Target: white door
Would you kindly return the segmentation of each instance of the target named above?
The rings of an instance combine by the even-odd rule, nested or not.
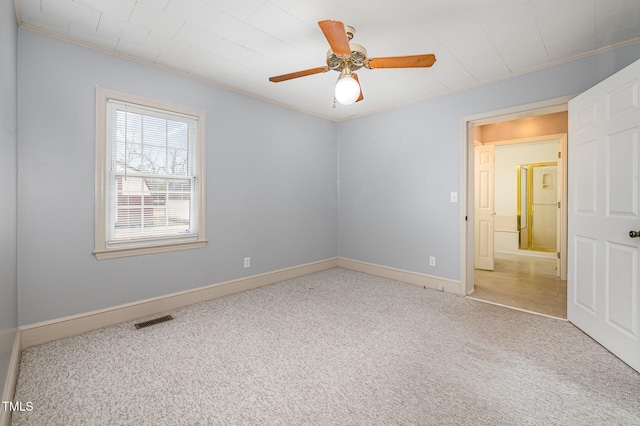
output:
[[[630,231],[640,231],[639,145],[640,131],[640,60],[602,82],[569,102],[569,224],[568,305],[568,319],[636,370],[640,371],[639,315],[640,297],[639,286],[640,238],[630,238]]]
[[[475,258],[475,268],[494,271],[494,169],[495,145],[481,145],[475,147]]]

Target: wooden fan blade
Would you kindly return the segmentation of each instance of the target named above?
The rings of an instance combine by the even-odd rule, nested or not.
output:
[[[358,99],[355,101],[356,103],[364,99],[361,85],[358,77],[357,74],[352,72],[352,75],[355,80],[358,84],[360,88],[360,93]]]
[[[275,82],[280,82],[288,80],[306,76],[326,72],[330,70],[330,68],[326,66],[322,66],[324,67],[319,67],[291,73],[278,76],[270,77],[268,81]]]
[[[431,67],[436,61],[436,57],[432,54],[426,54],[422,55],[402,56],[391,57],[373,58],[368,60],[366,67],[371,69],[380,68],[402,68],[425,67]]]
[[[317,22],[323,32],[333,52],[337,55],[343,57],[349,57],[351,53],[348,37],[347,37],[344,25],[341,21],[325,20]]]

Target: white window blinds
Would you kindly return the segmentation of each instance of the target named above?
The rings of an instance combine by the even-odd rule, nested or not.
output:
[[[111,246],[130,243],[158,242],[158,240],[197,239],[197,213],[196,182],[198,171],[196,167],[198,118],[112,99],[107,99],[107,148],[106,192],[107,200],[107,244]]]

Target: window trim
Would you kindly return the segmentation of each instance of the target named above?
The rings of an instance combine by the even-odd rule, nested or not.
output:
[[[206,233],[206,144],[205,125],[206,115],[205,111],[153,100],[100,87],[96,87],[96,144],[95,167],[95,198],[94,202],[95,212],[95,246],[93,252],[97,260],[109,259],[190,249],[203,248],[207,244]],[[169,111],[197,118],[197,133],[195,166],[197,171],[196,188],[196,204],[198,232],[195,239],[175,241],[165,238],[160,238],[156,241],[151,240],[134,244],[127,244],[120,246],[109,246],[107,242],[107,230],[108,186],[107,177],[108,173],[107,160],[108,143],[107,138],[107,103],[108,99]]]

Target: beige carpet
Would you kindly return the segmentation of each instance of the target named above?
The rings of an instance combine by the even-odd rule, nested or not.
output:
[[[475,425],[640,425],[640,375],[567,322],[472,301],[466,298],[341,269],[334,269],[169,312],[176,319],[137,331],[131,322],[26,349],[23,353],[15,400],[33,403],[34,411],[13,413],[12,425],[353,425]]]

